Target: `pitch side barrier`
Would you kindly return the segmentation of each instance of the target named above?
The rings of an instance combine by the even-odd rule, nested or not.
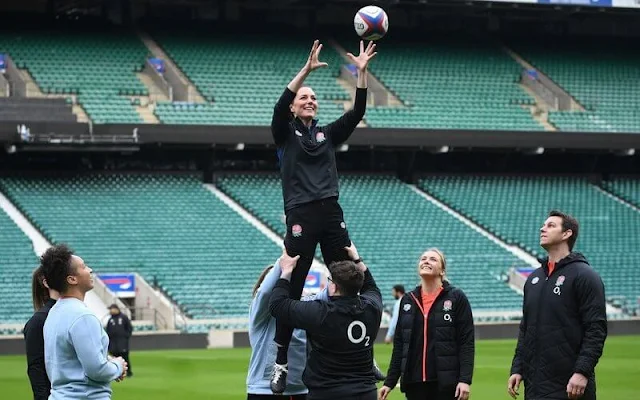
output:
[[[248,331],[220,331],[205,333],[188,334],[184,333],[159,331],[155,332],[135,332],[131,340],[131,351],[174,349],[236,348],[249,347]],[[517,339],[519,322],[505,322],[503,323],[475,323],[475,336],[477,340],[492,339]],[[614,320],[608,321],[608,336],[629,335],[640,335],[640,318],[626,320]],[[14,354],[23,355],[25,350],[24,340],[21,334],[11,336],[0,336],[0,356]],[[381,328],[377,336],[376,343],[382,343],[386,334],[387,328]]]
[[[265,127],[147,124],[108,124],[92,125],[84,123],[55,123],[14,121],[16,122],[0,122],[0,143],[28,145],[32,143],[54,145],[59,143],[83,145],[90,144],[116,144],[131,143],[134,136],[136,144],[152,144],[157,143],[193,145],[211,145],[234,148],[240,144],[247,146],[259,146],[272,145],[273,141],[269,128]],[[347,142],[348,146],[394,148],[431,148],[444,146],[474,148],[515,148],[520,149],[553,148],[595,150],[623,150],[640,148],[640,133],[598,133],[546,131],[533,132],[523,131],[446,130],[424,129],[365,128],[358,128]],[[30,141],[25,142],[19,131],[21,126],[26,126],[31,136]]]

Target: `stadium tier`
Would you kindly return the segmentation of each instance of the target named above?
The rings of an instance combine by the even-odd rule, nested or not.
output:
[[[534,101],[518,84],[521,68],[511,57],[498,46],[481,42],[435,41],[427,40],[421,43],[392,42],[385,39],[384,49],[380,49],[381,54],[371,64],[370,71],[405,103],[406,108],[390,107],[369,108],[365,116],[368,126],[386,128],[395,127],[414,128],[513,130],[536,131],[543,130],[542,126],[533,119],[529,110],[521,105],[532,105]]]
[[[51,241],[56,243],[67,242],[97,273],[110,272],[138,272],[150,283],[155,282],[193,318],[243,317],[247,316],[252,287],[263,268],[277,258],[281,251],[276,245],[208,191],[196,178],[187,176],[153,175],[96,175],[68,178],[16,179],[0,179],[0,187],[33,224]],[[32,264],[21,267],[27,270]],[[14,249],[9,245],[6,252]]]
[[[619,197],[633,204],[637,207],[640,207],[640,179],[621,178],[617,178],[612,180],[602,182],[602,186]]]
[[[632,47],[621,47],[611,41],[600,45],[596,40],[585,43],[568,42],[564,40],[544,41],[544,46],[536,45],[516,44],[515,48],[522,56],[562,87],[586,108],[586,112],[550,112],[550,121],[561,130],[571,131],[616,132],[640,133],[640,81],[637,77],[640,73],[640,54]]]
[[[77,121],[76,117],[72,112],[71,104],[71,99],[50,99],[30,98],[0,97],[0,121],[28,121],[67,122],[72,123]]]
[[[31,296],[31,279],[32,273],[39,263],[30,240],[4,211],[0,209],[0,324],[23,324],[32,315],[33,311]],[[0,327],[0,335],[20,333],[13,329],[4,333]]]
[[[575,216],[580,223],[580,231],[575,250],[583,253],[602,277],[605,284],[608,297],[623,296],[634,304],[640,293],[640,276],[637,271],[640,254],[640,212],[615,201],[585,179],[573,177],[547,177],[535,178],[506,177],[435,177],[422,179],[420,183],[422,188],[508,243],[517,245],[533,255],[542,256],[544,252],[539,246],[539,230],[550,209],[558,209]]]
[[[510,267],[524,262],[425,199],[401,181],[390,177],[360,176],[356,177],[341,177],[341,203],[344,210],[347,227],[354,242],[372,270],[381,289],[386,304],[392,304],[391,287],[395,284],[403,284],[412,289],[418,283],[417,270],[417,261],[422,252],[431,247],[437,247],[443,250],[448,260],[447,274],[452,283],[463,288],[468,295],[474,310],[518,310],[523,298],[496,277]],[[285,234],[281,188],[279,179],[276,175],[264,176],[247,175],[219,178],[218,186],[281,235]],[[321,259],[319,249],[317,256]]]
[[[154,37],[172,59],[196,86],[205,99],[213,103],[185,105],[159,102],[155,114],[163,123],[182,124],[254,125],[269,126],[275,103],[289,82],[306,62],[312,42],[291,38],[233,35],[187,35],[163,30],[154,33]],[[350,100],[350,96],[336,81],[340,67],[344,62],[331,46],[325,45],[322,51],[322,60],[328,63],[329,67],[315,71],[305,82],[316,91],[319,101],[318,116],[323,124],[332,121],[345,111],[341,102]]]
[[[137,123],[142,121],[127,96],[135,96],[148,95],[148,91],[135,74],[143,69],[147,48],[133,33],[112,33],[100,31],[89,31],[85,32],[73,31],[66,32],[61,30],[43,31],[28,30],[20,32],[0,32],[0,53],[6,52],[12,57],[18,68],[27,69],[44,94],[76,94],[82,106],[94,123]]]

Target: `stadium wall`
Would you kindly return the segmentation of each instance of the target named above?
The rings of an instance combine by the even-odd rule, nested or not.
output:
[[[198,144],[235,146],[240,143],[246,145],[273,146],[273,140],[268,127],[221,126],[201,125],[177,125],[113,124],[95,125],[91,128],[88,124],[78,123],[26,123],[22,121],[0,122],[0,143],[20,145],[21,140],[16,127],[25,123],[32,135],[32,140],[21,145],[28,146],[33,144],[50,145],[52,151],[59,144],[91,144],[100,142],[111,145],[123,144],[125,139],[128,143],[135,134],[135,144]],[[403,148],[451,146],[481,148],[544,148],[616,150],[640,148],[640,134],[615,133],[557,132],[548,131],[532,132],[463,130],[410,129],[358,128],[347,142],[349,146]]]
[[[238,348],[250,346],[247,331],[215,331],[214,334],[209,334],[151,333],[146,332],[134,335],[131,340],[131,346],[132,352],[146,350],[189,349],[222,348]],[[477,340],[494,339],[516,339],[518,335],[518,322],[511,323],[485,324],[475,324],[475,336]],[[626,335],[640,335],[640,318],[631,320],[624,320],[608,321],[609,336]],[[0,339],[0,355],[24,355],[25,349],[23,337],[13,336]],[[378,334],[376,343],[383,343],[387,328],[381,328]]]

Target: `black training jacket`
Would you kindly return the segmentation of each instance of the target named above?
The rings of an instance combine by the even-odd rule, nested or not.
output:
[[[420,285],[402,297],[394,339],[392,356],[384,386],[394,388],[401,377],[401,391],[406,391],[406,384],[427,381],[437,381],[439,386],[450,386],[462,382],[471,385],[474,367],[475,344],[474,323],[471,307],[464,292],[445,281],[442,290],[430,308],[426,322],[422,310],[422,290]]]
[[[366,107],[367,88],[357,88],[354,107],[335,121],[324,126],[318,126],[315,119],[309,129],[298,119],[293,117],[289,107],[295,97],[295,93],[286,88],[275,106],[271,124],[271,129],[273,137],[278,149],[285,212],[297,206],[318,200],[339,196],[339,187],[335,151],[336,146],[343,143],[348,139],[364,116]]]
[[[129,340],[133,332],[133,327],[128,317],[124,313],[120,313],[114,316],[111,316],[106,325],[106,331],[109,338],[109,352],[112,354],[120,354],[129,351]]]
[[[44,353],[44,340],[43,329],[46,319],[51,308],[57,301],[50,299],[38,310],[34,314],[25,325],[23,332],[25,341],[27,362],[27,372],[31,385],[34,397],[34,400],[48,400],[50,393],[51,384],[46,371]]]
[[[342,399],[376,390],[376,380],[373,368],[373,347],[380,325],[382,313],[382,300],[381,293],[368,269],[367,269],[360,296],[331,296],[328,301],[299,301],[290,299],[290,282],[282,278],[278,281],[271,295],[269,306],[271,314],[279,321],[294,327],[307,330],[307,344],[310,349],[307,359],[307,365],[303,374],[303,381],[309,390],[309,394],[315,399]]]
[[[595,381],[594,370],[601,355],[607,334],[605,291],[601,278],[590,266],[582,254],[572,253],[556,263],[553,273],[548,277],[548,259],[542,260],[542,267],[535,270],[528,278],[524,287],[523,317],[520,324],[518,340],[510,374],[519,374],[523,377],[526,399],[567,399],[566,387],[572,375],[577,372],[586,376],[589,380],[583,400],[595,399]]]

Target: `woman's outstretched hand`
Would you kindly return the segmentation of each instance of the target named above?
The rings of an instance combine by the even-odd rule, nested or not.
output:
[[[375,52],[376,44],[372,41],[370,41],[365,50],[364,46],[364,42],[360,40],[360,53],[357,57],[350,53],[345,54],[351,59],[351,61],[356,67],[360,71],[365,71],[367,67],[369,62],[378,52]]]
[[[305,68],[307,72],[311,72],[317,69],[328,66],[327,62],[319,62],[319,55],[323,45],[319,43],[319,40],[315,40],[311,50],[306,65],[305,63]]]

